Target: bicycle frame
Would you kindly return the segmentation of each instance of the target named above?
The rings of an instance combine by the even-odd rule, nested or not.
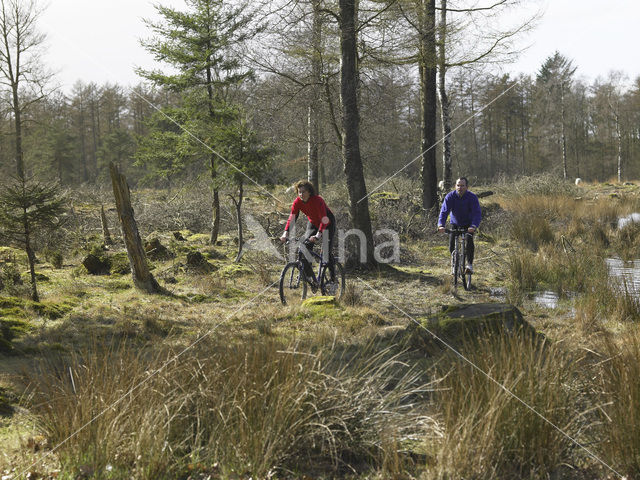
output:
[[[303,251],[302,244],[296,240],[297,248],[296,262],[303,268],[303,258],[304,256],[308,262],[312,263],[314,259],[319,263],[317,274],[315,271],[314,274],[314,278],[308,280],[315,280],[319,285],[324,268],[327,268],[330,264],[330,262],[324,262],[322,254],[318,253],[311,249],[306,249],[307,251]],[[290,244],[290,240],[286,240],[285,245]],[[311,258],[308,257],[307,252],[311,257]],[[305,276],[305,281],[307,280]]]
[[[466,291],[471,289],[471,273],[466,271],[467,256],[466,247],[466,241],[468,237],[473,235],[463,228],[454,228],[452,229],[445,229],[445,232],[455,236],[454,245],[454,249],[451,253],[451,259],[453,270],[454,284],[456,287],[459,279],[460,279]]]
[[[301,246],[297,241],[296,259],[288,262],[281,271],[279,290],[282,303],[286,304],[295,298],[306,299],[307,286],[310,286],[312,293],[315,294],[319,288],[322,295],[330,295],[338,299],[342,296],[345,286],[343,266],[334,258],[330,257],[328,261],[323,261],[323,255]],[[304,272],[305,260],[310,262],[311,269],[314,260],[318,261],[319,265],[317,273],[313,272],[313,276],[308,277]],[[285,245],[291,243],[287,241]]]

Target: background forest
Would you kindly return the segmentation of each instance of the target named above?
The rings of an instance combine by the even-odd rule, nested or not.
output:
[[[637,178],[640,173],[640,77],[629,83],[620,71],[592,80],[581,79],[579,66],[558,52],[549,55],[536,76],[494,73],[509,54],[510,40],[529,24],[505,27],[500,14],[518,8],[518,2],[501,2],[490,13],[449,5],[448,19],[437,11],[437,64],[443,79],[438,98],[437,139],[443,136],[440,100],[444,92],[448,102],[451,164],[455,175],[464,174],[479,180],[491,180],[501,175],[525,175],[542,171],[557,171],[559,175],[602,181],[620,175],[621,179]],[[205,132],[193,124],[194,112],[204,105],[202,71],[185,80],[191,59],[182,59],[167,50],[171,29],[180,29],[176,11],[164,10],[165,23],[140,32],[140,38],[151,37],[146,49],[164,64],[164,72],[140,72],[142,82],[131,90],[117,84],[77,83],[70,92],[55,89],[55,77],[44,73],[46,55],[38,57],[37,88],[31,88],[33,79],[25,77],[19,85],[24,159],[28,172],[63,185],[100,184],[107,180],[110,160],[119,163],[131,183],[166,187],[201,174],[210,152],[188,148],[178,122],[221,151],[227,140]],[[223,1],[187,2],[194,35],[206,41],[197,23],[205,5],[220,12],[208,19],[224,37],[210,62],[216,102],[232,110],[261,145],[269,146],[274,163],[262,181],[283,182],[306,176],[308,152],[318,157],[320,184],[343,180],[339,127],[340,49],[335,5],[318,0],[299,1],[279,7],[276,3],[228,6]],[[387,176],[420,156],[421,98],[419,44],[413,18],[420,20],[420,2],[371,2],[362,2],[357,17],[361,149],[365,176]],[[0,111],[0,171],[4,177],[15,172],[14,112],[10,108]],[[203,47],[193,38],[173,47],[183,52]],[[419,172],[420,162],[411,163],[401,174],[412,177]],[[234,12],[243,17],[231,25],[225,15]],[[444,142],[438,142],[435,148],[440,160]],[[11,105],[11,90],[6,88],[2,94]],[[438,178],[442,178],[442,161],[437,160]],[[38,38],[38,47],[47,47],[44,38]],[[26,49],[22,58],[33,60]]]

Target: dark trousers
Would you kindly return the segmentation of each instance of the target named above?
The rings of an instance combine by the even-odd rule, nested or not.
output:
[[[466,235],[466,245],[467,259],[468,263],[473,263],[474,257],[474,251],[475,249],[473,235],[469,234],[470,235]],[[452,253],[455,247],[455,235],[449,233],[449,245],[450,253]],[[464,226],[460,227],[456,225],[450,225],[454,228],[464,228],[465,230],[469,228],[469,226]]]
[[[336,229],[336,225],[335,218],[332,212],[328,210],[327,212],[327,216],[330,222],[327,228],[325,229],[321,240],[323,249],[323,260],[328,262],[332,267],[333,263],[333,251]],[[305,248],[310,252],[314,248],[314,243],[310,242],[309,238],[317,234],[318,228],[309,222],[306,230],[301,242],[301,248]],[[305,270],[305,274],[309,277],[314,277],[313,269],[311,264],[307,259],[305,255],[303,255],[303,262]],[[308,258],[311,258],[310,253]]]

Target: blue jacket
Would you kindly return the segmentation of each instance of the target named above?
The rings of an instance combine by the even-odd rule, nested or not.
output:
[[[451,224],[461,226],[470,226],[476,228],[480,225],[481,219],[481,209],[479,203],[478,197],[470,191],[466,191],[462,197],[458,196],[457,191],[452,191],[446,195],[442,205],[438,221],[438,226],[444,226],[449,215]]]

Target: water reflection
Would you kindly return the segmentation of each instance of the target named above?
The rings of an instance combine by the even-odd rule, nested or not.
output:
[[[554,309],[558,308],[559,296],[555,292],[549,291],[544,291],[540,292],[533,292],[528,295],[530,299],[532,299],[534,303],[545,308]],[[490,288],[490,296],[504,302],[507,297],[507,289],[502,287]]]
[[[640,292],[640,260],[626,261],[619,258],[609,258],[605,260],[608,267],[610,278],[621,285],[626,284],[632,292]]]
[[[624,228],[626,226],[631,223],[640,223],[640,213],[633,213],[625,217],[620,217],[618,220],[618,229]]]
[[[559,296],[555,292],[549,291],[539,292],[534,294],[533,299],[536,304],[543,307],[551,309],[556,309],[558,306]]]

